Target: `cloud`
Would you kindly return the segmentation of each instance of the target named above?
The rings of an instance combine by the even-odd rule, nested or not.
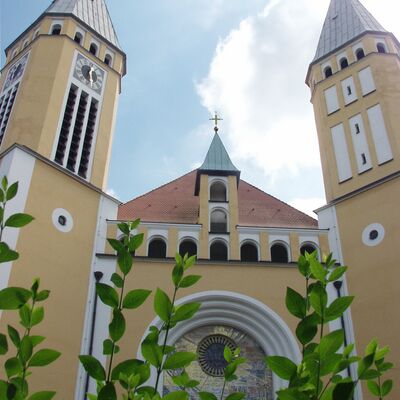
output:
[[[273,0],[257,15],[243,19],[238,28],[231,31],[228,36],[219,42],[207,76],[197,84],[197,90],[203,105],[211,112],[216,109],[220,111],[224,119],[221,135],[229,144],[234,160],[250,161],[257,168],[261,168],[271,184],[277,181],[282,174],[290,173],[296,176],[303,167],[320,167],[320,162],[312,108],[308,101],[310,94],[304,83],[308,63],[312,61],[327,4],[319,4],[313,0]],[[310,49],[310,43],[315,43],[314,47]]]
[[[107,194],[113,197],[118,199],[118,195],[116,191],[112,188],[108,188],[106,191]]]

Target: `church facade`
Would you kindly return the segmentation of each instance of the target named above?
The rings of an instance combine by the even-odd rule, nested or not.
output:
[[[338,262],[352,266],[341,286],[330,288],[330,299],[352,292],[357,300],[343,320],[332,323],[345,327],[347,342],[357,340],[359,352],[373,336],[392,347],[392,360],[400,360],[400,351],[396,339],[400,332],[400,322],[393,310],[399,299],[399,274],[396,264],[400,219],[397,203],[400,182],[398,116],[400,65],[400,45],[357,0],[331,0],[315,58],[310,65],[306,81],[310,88],[319,138],[327,201],[327,205],[317,210],[318,221],[240,179],[240,172],[232,162],[222,142],[216,119],[215,134],[201,167],[124,204],[105,193],[117,104],[126,67],[126,56],[120,45],[104,0],[55,0],[6,50],[6,62],[1,71],[0,86],[0,174],[20,183],[19,195],[10,205],[9,212],[25,212],[35,216],[35,222],[20,231],[6,232],[5,241],[21,253],[20,260],[3,265],[0,271],[0,286],[29,286],[35,277],[41,277],[42,285],[51,290],[42,329],[48,339],[47,345],[62,351],[62,357],[49,369],[35,372],[34,389],[55,389],[61,399],[85,399],[85,392],[96,390],[78,361],[77,354],[91,354],[106,362],[102,349],[110,318],[108,308],[95,301],[95,282],[108,283],[116,267],[115,253],[106,241],[107,237],[119,238],[117,222],[140,218],[144,242],[134,255],[135,271],[127,287],[170,290],[168,283],[175,252],[197,254],[196,273],[203,276],[198,284],[182,293],[179,302],[200,301],[203,307],[194,318],[174,329],[170,339],[178,348],[198,352],[200,361],[192,364],[190,372],[206,389],[218,391],[221,379],[207,358],[201,361],[200,356],[214,344],[233,344],[240,347],[248,361],[228,390],[246,390],[248,400],[275,399],[274,392],[284,383],[267,369],[263,361],[265,355],[284,355],[298,361],[301,354],[294,333],[297,321],[285,309],[284,301],[287,285],[301,292],[304,285],[295,263],[300,254],[316,250],[320,258],[332,251]],[[127,332],[121,344],[123,359],[140,357],[140,342],[150,325],[159,323],[154,317],[152,302],[148,301],[127,323]],[[164,376],[160,389],[166,393],[174,388],[171,377]],[[1,319],[1,327],[16,323],[15,316],[5,313]],[[370,398],[359,389],[356,399]]]

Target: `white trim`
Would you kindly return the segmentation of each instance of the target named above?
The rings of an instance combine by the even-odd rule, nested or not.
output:
[[[210,261],[214,261],[216,260],[211,260],[210,253],[210,249],[212,244],[215,242],[219,241],[225,243],[225,244],[227,248],[227,260],[230,260],[230,246],[229,235],[225,234],[226,235],[220,234],[211,234],[210,236],[209,234],[208,253],[208,258]]]
[[[271,261],[272,262],[276,262],[272,260],[272,257],[271,250],[274,245],[279,245],[283,246],[286,250],[287,253],[288,263],[292,262],[291,254],[291,250],[290,246],[286,241],[278,240],[274,240],[274,241],[269,243],[269,254]]]
[[[362,240],[363,244],[369,247],[373,247],[379,245],[383,240],[385,236],[385,230],[382,224],[378,223],[374,223],[370,224],[363,230],[362,235]],[[377,231],[378,235],[376,239],[371,239],[369,234],[373,231]]]
[[[118,209],[118,205],[108,198],[102,195],[99,199],[99,204],[92,259],[92,264],[89,274],[89,283],[86,306],[86,310],[82,335],[80,354],[88,354],[90,342],[91,328],[93,308],[94,304],[93,301],[95,293],[95,283],[94,272],[99,271],[103,273],[102,282],[109,282],[116,269],[116,260],[113,258],[107,259],[99,259],[95,254],[104,252],[107,234],[107,218],[116,218]],[[103,355],[102,346],[103,340],[108,337],[108,325],[111,317],[110,308],[106,306],[100,301],[98,301],[94,331],[93,354],[104,366],[106,362],[106,356]],[[77,369],[77,378],[75,392],[75,399],[84,399],[84,395],[86,380],[86,374],[80,362]],[[96,384],[91,378],[89,386],[89,392],[96,393]]]
[[[72,229],[74,224],[72,215],[66,210],[62,208],[58,208],[53,211],[52,216],[52,222],[56,229],[64,233],[69,233]],[[59,217],[64,217],[66,221],[64,225],[59,222]]]
[[[202,326],[217,324],[231,326],[244,332],[253,338],[261,347],[267,355],[278,355],[287,357],[299,364],[301,356],[297,342],[289,328],[282,318],[266,305],[251,297],[239,293],[226,291],[206,291],[186,296],[178,301],[176,305],[192,302],[201,302],[201,308],[192,319],[179,325],[170,331],[168,343],[172,344],[188,332]],[[287,386],[287,382],[273,374],[273,386],[274,398],[276,399],[276,390]],[[160,329],[163,323],[158,317],[153,320],[149,326],[156,326]],[[153,368],[149,385],[155,384],[155,372]],[[137,357],[143,359],[139,345]],[[148,329],[143,336],[141,342],[143,341],[149,331]],[[158,388],[162,388],[162,378]]]
[[[53,20],[48,33],[49,35],[53,35],[52,32],[53,29],[55,25],[60,25],[61,27],[60,35],[63,27],[64,21],[63,19],[60,20]]]
[[[168,257],[168,251],[169,247],[168,240],[168,231],[157,230],[153,230],[148,232],[148,237],[146,243],[146,255],[148,258],[149,251],[149,247],[150,243],[154,240],[161,240],[165,243],[166,247],[166,257]]]
[[[260,243],[256,240],[250,238],[246,238],[242,240],[238,239],[240,240],[239,249],[239,254],[241,259],[241,250],[242,246],[246,244],[250,244],[255,246],[257,250],[257,261],[260,261],[261,256],[261,252]]]
[[[18,192],[15,198],[7,204],[5,218],[16,213],[25,212],[25,209],[36,159],[30,155],[21,150],[16,148],[7,153],[0,161],[0,179],[7,175],[9,184],[19,181]],[[3,234],[3,241],[7,243],[11,249],[15,249],[16,247],[20,231],[20,229],[8,229],[6,228]],[[13,262],[8,262],[1,265],[0,272],[0,289],[7,287],[13,264]]]
[[[230,227],[229,222],[229,211],[224,207],[220,205],[217,206],[209,209],[209,227],[210,227],[209,231],[212,232],[212,231],[211,228],[211,218],[213,213],[217,211],[224,213],[226,218],[226,234],[230,232],[229,227]],[[223,235],[225,232],[222,232]],[[213,232],[213,233],[217,233],[215,232]]]
[[[209,176],[208,177],[208,200],[211,201],[210,189],[213,184],[218,182],[223,184],[225,186],[226,194],[226,202],[229,202],[229,196],[228,183],[228,179],[227,177]]]
[[[254,227],[238,226],[237,228],[238,232],[244,233],[249,232],[249,233],[260,232],[267,232],[273,235],[286,235],[292,232],[307,234],[318,234],[327,231],[327,229],[315,228],[295,228],[261,227]]]

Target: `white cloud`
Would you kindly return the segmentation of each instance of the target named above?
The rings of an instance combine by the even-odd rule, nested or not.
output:
[[[290,205],[295,208],[309,215],[314,218],[318,217],[316,216],[315,212],[313,211],[320,207],[326,204],[325,198],[314,197],[312,198],[296,198],[289,202]]]

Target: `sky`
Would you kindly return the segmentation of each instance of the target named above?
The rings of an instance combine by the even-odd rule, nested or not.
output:
[[[325,200],[316,131],[309,90],[304,82],[308,66],[314,55],[330,0],[211,0],[107,0],[107,4],[122,47],[127,55],[128,72],[123,80],[111,159],[108,192],[124,202],[145,193],[198,167],[204,159],[214,134],[213,124],[209,119],[216,110],[222,119],[219,133],[236,167],[241,170],[242,179],[311,215],[313,210],[325,204]],[[0,0],[0,30],[1,64],[4,64],[4,48],[44,11],[51,0]],[[398,19],[400,4],[399,0],[361,0],[384,27],[400,38]]]

